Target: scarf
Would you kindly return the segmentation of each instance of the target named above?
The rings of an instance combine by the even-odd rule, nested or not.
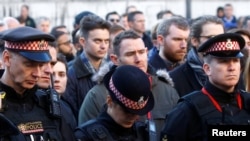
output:
[[[187,62],[191,67],[193,69],[196,80],[198,81],[201,86],[204,86],[205,82],[206,82],[207,76],[204,71],[202,67],[203,65],[203,63],[199,58],[196,48],[192,47],[188,53],[187,56]]]

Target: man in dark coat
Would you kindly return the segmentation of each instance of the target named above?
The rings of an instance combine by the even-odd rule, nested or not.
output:
[[[233,33],[224,33],[214,37],[205,42],[198,50],[198,51],[203,53],[204,57],[203,58],[204,61],[203,68],[208,78],[208,80],[201,90],[195,91],[182,97],[175,108],[167,114],[165,126],[161,134],[161,140],[176,141],[202,141],[215,140],[222,138],[237,136],[237,139],[245,141],[249,139],[249,135],[246,134],[249,130],[250,112],[249,106],[250,94],[242,90],[237,87],[241,72],[241,66],[240,59],[243,55],[240,50],[244,47],[245,43],[244,39],[240,35]],[[228,132],[236,132],[232,134]],[[216,134],[220,131],[220,135]],[[248,128],[241,128],[246,127]]]
[[[219,34],[224,33],[223,23],[220,18],[219,18],[215,16],[201,16],[192,23],[191,28],[190,38],[191,42],[191,48],[188,53],[187,55],[186,62],[180,66],[169,72],[170,75],[174,82],[174,86],[179,94],[179,96],[182,96],[191,92],[195,90],[200,90],[204,84],[207,78],[202,68],[203,62],[202,58],[202,54],[198,53],[197,50],[201,44],[202,44],[210,38],[214,36]]]

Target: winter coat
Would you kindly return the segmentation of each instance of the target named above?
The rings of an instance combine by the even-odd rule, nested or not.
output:
[[[155,102],[154,108],[151,112],[151,117],[155,123],[156,125],[156,130],[158,139],[159,137],[159,133],[163,126],[165,121],[165,117],[168,111],[169,111],[176,105],[179,98],[177,91],[173,88],[173,83],[167,72],[164,70],[159,70],[155,72],[157,73],[152,72],[149,66],[148,73],[151,72],[152,78],[152,91],[154,96]],[[101,112],[106,101],[106,96],[108,95],[108,91],[107,90],[102,82],[104,75],[108,72],[110,68],[110,67],[114,64],[110,63],[105,66],[103,66],[100,70],[93,78],[93,80],[97,81],[99,83],[91,89],[87,94],[85,98],[79,111],[79,125],[89,120],[97,117]]]

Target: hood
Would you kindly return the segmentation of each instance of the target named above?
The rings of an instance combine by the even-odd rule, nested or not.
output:
[[[92,77],[92,81],[99,83],[101,83],[104,77],[110,70],[110,68],[115,64],[113,62],[109,61],[110,62],[106,63],[102,66],[100,68],[97,72],[98,73],[95,73]]]
[[[173,87],[174,87],[174,83],[172,79],[167,71],[163,69],[159,69],[161,70],[157,70],[156,73],[156,74],[159,78],[160,79],[163,81],[164,81],[169,84]]]
[[[101,83],[102,82],[105,75],[109,72],[111,68],[114,64],[114,63],[110,61],[111,62],[106,63],[102,66],[100,68],[98,72],[93,75],[92,80],[93,81],[99,83]],[[157,77],[161,80],[171,85],[171,86],[175,86],[174,85],[172,78],[169,75],[169,74],[166,70],[162,69],[158,70],[156,72]]]

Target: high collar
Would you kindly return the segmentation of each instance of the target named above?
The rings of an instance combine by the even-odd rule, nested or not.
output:
[[[2,83],[3,82],[0,82],[0,86],[1,90],[2,91],[6,92],[6,98],[14,101],[22,101],[26,99],[30,99],[27,97],[34,97],[35,91],[37,90],[37,86],[32,87],[34,88],[28,89],[21,95],[19,94],[11,87]]]
[[[225,103],[232,101],[236,98],[237,91],[231,92],[233,93],[228,93],[220,89],[213,85],[208,81],[207,82],[205,86],[206,89],[209,93],[211,95],[218,101]]]
[[[98,118],[103,125],[104,123],[104,125],[111,133],[112,134],[113,134],[118,137],[122,137],[132,135],[136,133],[134,130],[134,129],[133,125],[131,128],[125,128],[115,122],[109,114],[105,111],[106,112],[102,112],[100,116]]]

